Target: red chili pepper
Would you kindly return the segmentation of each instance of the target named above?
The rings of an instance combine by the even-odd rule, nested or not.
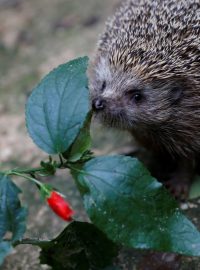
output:
[[[69,204],[58,192],[54,191],[52,191],[47,199],[47,201],[50,207],[58,216],[67,221],[72,221],[72,216],[74,215],[74,211],[71,209]]]

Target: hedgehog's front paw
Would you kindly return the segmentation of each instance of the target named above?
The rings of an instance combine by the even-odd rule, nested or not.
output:
[[[177,160],[177,165],[173,171],[168,176],[168,177],[165,182],[162,183],[166,186],[166,187],[172,194],[177,200],[184,201],[188,199],[189,191],[195,173],[194,168],[194,164],[193,159],[190,160],[188,159]]]
[[[190,179],[185,179],[177,177],[172,177],[170,180],[166,181],[163,183],[164,185],[175,198],[176,199],[180,201],[186,201],[184,200],[188,199],[189,191],[191,183]]]

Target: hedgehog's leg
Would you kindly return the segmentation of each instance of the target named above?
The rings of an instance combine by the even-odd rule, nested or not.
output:
[[[195,173],[195,167],[193,162],[194,158],[188,159],[174,159],[168,154],[167,153],[163,154],[154,156],[155,157],[151,159],[151,163],[147,164],[149,169],[151,173],[158,181],[162,182],[165,187],[169,190],[176,199],[180,200],[184,200],[188,198],[189,189]]]
[[[195,171],[195,167],[192,161],[187,159],[182,159],[177,162],[177,164],[176,169],[172,172],[168,180],[163,183],[174,196],[176,199],[180,200],[184,200],[188,198],[189,189],[192,181],[194,177]]]
[[[138,148],[138,151],[122,153],[129,156],[130,156],[139,158],[149,170],[154,177],[159,181],[163,183],[163,184],[172,194],[176,199],[181,200],[186,200],[188,197],[189,190],[192,181],[194,177],[194,164],[190,161],[194,158],[189,159],[185,159],[175,160],[167,153],[159,154],[156,155],[142,149],[142,150]]]

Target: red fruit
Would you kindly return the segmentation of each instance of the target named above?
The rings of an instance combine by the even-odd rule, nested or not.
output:
[[[71,209],[69,204],[60,194],[55,191],[52,191],[47,199],[47,201],[50,207],[58,216],[67,221],[72,221],[72,216],[74,215],[74,211]]]

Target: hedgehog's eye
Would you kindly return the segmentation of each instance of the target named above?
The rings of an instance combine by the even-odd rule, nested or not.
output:
[[[140,93],[136,93],[136,95],[135,93],[133,97],[135,102],[140,102],[141,101],[143,97]]]
[[[130,90],[126,92],[126,95],[131,102],[138,103],[142,101],[144,97],[140,90],[136,89],[132,89],[134,90]]]

